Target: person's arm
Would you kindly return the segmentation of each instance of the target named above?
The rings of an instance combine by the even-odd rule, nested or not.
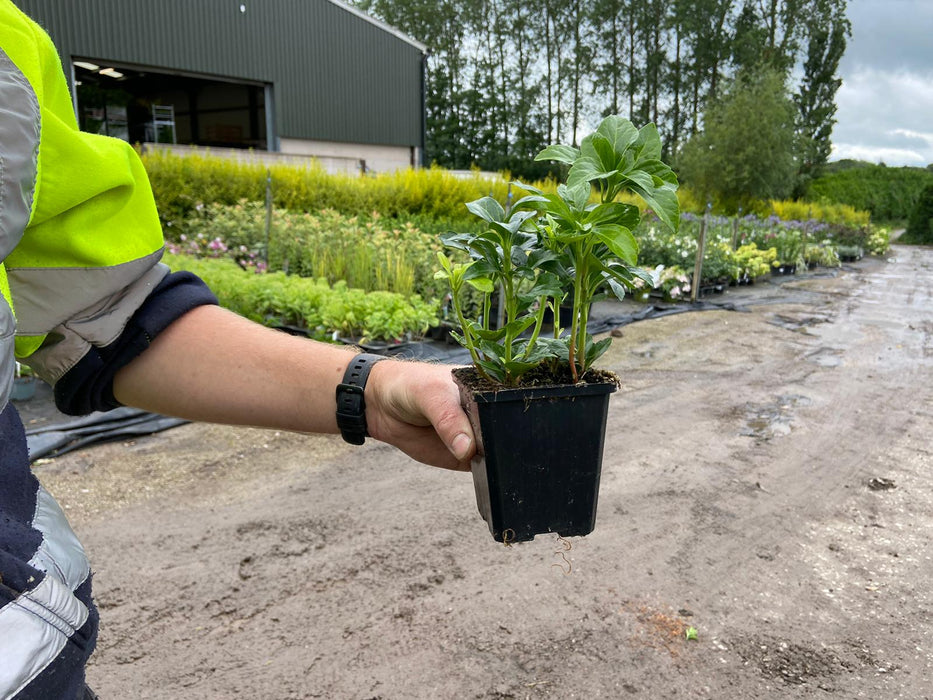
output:
[[[216,306],[199,306],[179,318],[155,338],[150,347],[114,375],[113,392],[118,402],[156,412],[195,420],[309,432],[337,433],[335,392],[354,353],[349,349],[296,337],[260,326]],[[421,462],[452,469],[468,469],[475,443],[469,421],[460,407],[458,391],[452,380],[449,366],[389,360],[374,364],[365,392],[367,426],[371,437],[392,444]]]

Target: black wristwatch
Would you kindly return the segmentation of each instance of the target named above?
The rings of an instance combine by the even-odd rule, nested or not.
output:
[[[362,353],[353,358],[346,370],[342,382],[336,388],[336,399],[337,407],[336,412],[337,424],[343,438],[348,443],[362,445],[368,435],[365,412],[364,390],[370,372],[374,364],[387,358],[383,356],[366,353]]]

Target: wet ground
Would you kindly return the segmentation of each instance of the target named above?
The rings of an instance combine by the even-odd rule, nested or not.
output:
[[[36,472],[64,505],[92,558],[103,629],[88,676],[102,697],[295,698],[932,698],[933,658],[933,447],[933,250],[895,246],[890,260],[863,260],[834,275],[810,275],[731,290],[710,300],[732,309],[670,315],[623,326],[603,364],[621,374],[624,388],[611,401],[597,529],[566,547],[553,536],[506,548],[492,540],[476,509],[470,476],[420,467],[378,442],[352,449],[337,439],[192,424],[143,438],[86,448],[37,465]],[[607,319],[632,310],[611,305],[598,309]]]

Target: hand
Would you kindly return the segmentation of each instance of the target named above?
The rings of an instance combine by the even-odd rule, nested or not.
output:
[[[395,446],[413,458],[423,463],[454,470],[469,471],[471,458],[475,452],[475,440],[469,420],[460,405],[459,391],[451,375],[452,366],[419,362],[393,361],[376,362],[371,371],[365,392],[367,428],[372,437]]]

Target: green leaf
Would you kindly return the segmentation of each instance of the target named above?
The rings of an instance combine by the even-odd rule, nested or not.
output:
[[[529,328],[535,321],[534,316],[530,315],[509,322],[504,328],[505,332],[511,337],[516,337]]]
[[[587,335],[585,352],[586,364],[589,368],[609,347],[612,340],[611,336],[594,343],[592,336]]]
[[[488,360],[480,359],[478,362],[479,366],[490,376],[500,383],[505,384],[506,382],[506,373],[502,364],[492,360]]]
[[[668,186],[661,188],[648,190],[640,187],[632,187],[633,191],[637,193],[651,208],[661,221],[669,227],[675,233],[678,229],[680,219],[679,210],[679,203],[676,192],[673,188]]]
[[[559,297],[563,295],[563,291],[560,280],[556,275],[549,273],[544,273],[539,275],[532,288],[525,293],[528,299],[535,300],[542,296],[555,297]]]
[[[464,280],[468,280],[476,278],[485,277],[494,278],[498,271],[491,263],[484,259],[478,259],[473,261],[464,268]]]
[[[614,151],[621,156],[630,146],[636,142],[639,136],[639,131],[629,120],[617,115],[610,115],[603,119],[595,131],[609,141]]]
[[[540,189],[529,184],[518,181],[511,181],[510,184],[526,191],[528,191],[538,195],[544,195],[544,192]]]
[[[565,362],[569,362],[569,336],[566,335],[561,338],[545,337],[539,337],[536,343],[536,349],[539,345],[547,350],[547,354],[561,361]]]
[[[534,210],[525,210],[513,208],[508,220],[509,225],[515,225],[515,228],[513,232],[518,230],[524,222],[536,216],[538,211]],[[522,201],[530,199],[526,197]],[[544,198],[537,198],[545,201]]]
[[[660,137],[656,126],[653,122],[645,125],[639,130],[637,139],[634,144],[634,150],[636,154],[636,162],[643,160],[650,159],[660,160],[662,149]]]
[[[620,225],[632,230],[637,227],[640,221],[640,212],[637,206],[618,202],[611,202],[597,205],[586,215],[585,222],[595,225],[612,224]]]
[[[561,162],[570,165],[579,157],[580,151],[574,147],[563,145],[550,145],[544,149],[535,157],[535,161],[551,160]]]
[[[613,144],[603,135],[597,133],[592,136],[591,144],[603,172],[617,172],[619,163],[622,159],[621,153],[617,153],[613,147]]]
[[[486,293],[492,293],[495,289],[494,283],[491,279],[484,277],[475,278],[465,279],[466,282],[481,292]]]
[[[491,197],[487,196],[467,203],[467,207],[470,212],[490,223],[505,221],[505,211],[498,201]]]
[[[620,283],[613,277],[607,277],[606,281],[614,296],[620,301],[625,299],[627,291],[626,286]]]
[[[528,265],[536,269],[547,263],[558,260],[559,256],[553,251],[539,247],[531,250],[528,256]]]
[[[564,225],[568,226],[572,226],[575,219],[573,211],[561,197],[557,195],[551,194],[547,196],[548,204],[546,212]]]
[[[500,329],[485,329],[476,324],[476,327],[472,328],[473,333],[480,339],[494,343],[504,338],[506,334],[506,330],[504,328]],[[484,351],[488,351],[488,346],[481,343]],[[497,346],[501,348],[503,346]]]
[[[635,265],[637,261],[638,249],[638,245],[634,236],[630,230],[623,226],[613,225],[603,226],[596,230],[596,235],[601,241],[607,245],[614,255],[623,261],[631,265]]]
[[[661,161],[656,159],[652,159],[639,162],[637,167],[641,170],[651,175],[653,179],[661,181],[670,185],[677,186],[678,182],[676,175],[670,167]]]
[[[589,182],[584,183],[579,183],[573,186],[569,185],[559,185],[557,189],[559,196],[574,210],[581,213],[585,208],[588,201],[591,190]]]
[[[524,210],[529,210],[536,213],[542,210],[548,201],[544,195],[532,194],[523,197],[516,201],[513,207],[513,211]]]
[[[513,377],[517,378],[538,365],[540,361],[526,361],[515,360],[508,362],[503,362],[503,366]]]
[[[585,183],[587,184],[594,180],[604,175],[603,171],[599,163],[595,159],[580,157],[573,165],[568,173],[567,182],[567,187],[574,187]]]

